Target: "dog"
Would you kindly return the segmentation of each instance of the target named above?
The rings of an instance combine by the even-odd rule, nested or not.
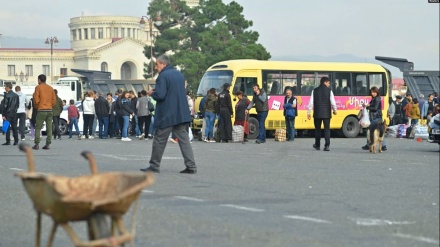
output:
[[[368,141],[370,144],[369,149],[371,153],[375,154],[377,149],[377,144],[379,144],[379,148],[378,150],[380,154],[382,151],[382,143],[385,135],[385,131],[387,128],[386,123],[382,122],[384,123],[379,123],[375,129],[374,130],[374,140],[369,140],[371,139],[370,134],[370,128],[367,132],[367,135]]]

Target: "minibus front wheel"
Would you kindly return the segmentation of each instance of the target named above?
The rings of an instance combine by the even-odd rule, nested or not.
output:
[[[259,124],[258,120],[254,117],[250,116],[248,120],[249,128],[249,132],[248,139],[256,139],[258,137],[259,131]]]
[[[359,121],[356,117],[352,116],[348,116],[344,121],[342,127],[342,131],[343,135],[347,138],[354,138],[358,136],[360,131],[360,128]]]

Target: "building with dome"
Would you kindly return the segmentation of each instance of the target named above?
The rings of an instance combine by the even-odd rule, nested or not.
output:
[[[69,22],[71,49],[57,49],[55,45],[50,48],[0,48],[0,78],[4,80],[15,80],[19,81],[30,80],[35,81],[38,74],[45,74],[52,82],[63,76],[81,76],[74,73],[70,69],[92,70],[110,72],[112,79],[128,80],[133,79],[144,79],[144,65],[149,63],[143,52],[146,45],[154,42],[154,37],[158,34],[158,30],[147,21],[144,25],[140,25],[140,17],[118,16],[83,16],[71,18]],[[56,44],[57,39],[50,39],[46,43]]]
[[[144,79],[144,64],[151,64],[144,54],[144,46],[154,43],[154,37],[159,34],[154,25],[160,23],[138,17],[122,16],[83,16],[71,18],[69,24],[71,49],[57,49],[55,45],[57,41],[54,36],[45,41],[50,48],[0,48],[0,80],[23,82],[28,81],[36,82],[38,74],[45,74],[49,82],[53,82],[64,76],[81,76],[70,69],[89,71],[111,72],[111,79],[128,80],[135,80]],[[198,0],[186,0],[187,6],[192,7],[198,6]],[[152,68],[148,68],[150,73]]]

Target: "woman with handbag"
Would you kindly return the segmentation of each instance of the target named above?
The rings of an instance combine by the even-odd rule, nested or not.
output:
[[[285,117],[285,123],[287,131],[288,137],[287,141],[294,141],[295,133],[295,118],[297,115],[297,102],[296,98],[292,95],[292,90],[289,88],[285,90],[286,97],[285,95],[284,102],[284,110],[283,114]]]
[[[235,106],[235,118],[234,125],[239,125],[243,126],[243,131],[244,133],[243,138],[243,142],[247,142],[248,141],[249,129],[249,125],[247,121],[248,117],[248,114],[246,114],[246,110],[249,104],[250,104],[250,100],[243,95],[245,94],[241,91],[239,91],[234,94],[238,97],[239,100]]]

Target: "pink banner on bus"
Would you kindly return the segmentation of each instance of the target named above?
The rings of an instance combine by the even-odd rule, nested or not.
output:
[[[335,96],[336,105],[338,110],[359,110],[362,108],[362,104],[367,104],[371,101],[371,96]],[[284,96],[269,96],[268,102],[270,110],[284,110],[283,105],[284,107]],[[299,102],[301,97],[302,104],[297,106],[299,110],[308,110],[308,106],[311,96],[295,96]],[[381,98],[382,104],[382,109],[384,109],[384,97]]]

